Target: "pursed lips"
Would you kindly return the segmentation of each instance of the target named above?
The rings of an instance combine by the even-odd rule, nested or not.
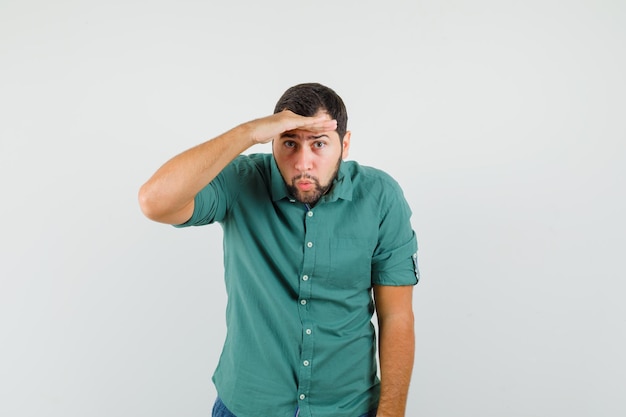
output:
[[[311,180],[301,180],[296,183],[296,186],[301,189],[305,191],[306,191],[314,187],[315,185],[315,183],[310,181]]]
[[[301,175],[300,177],[298,177],[294,178],[296,187],[304,191],[306,191],[316,186],[316,181],[312,178],[306,175],[303,179]]]

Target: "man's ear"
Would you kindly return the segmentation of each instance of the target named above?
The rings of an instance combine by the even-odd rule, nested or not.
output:
[[[348,157],[350,144],[351,133],[350,131],[346,131],[346,132],[343,139],[342,146],[342,159],[346,159]]]

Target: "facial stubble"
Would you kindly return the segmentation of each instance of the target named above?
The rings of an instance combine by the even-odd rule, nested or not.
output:
[[[293,177],[290,184],[286,182],[286,185],[291,195],[299,202],[313,206],[319,201],[319,199],[329,191],[338,175],[338,172],[343,158],[339,157],[332,175],[327,184],[320,184],[319,179],[306,173],[302,173],[299,175]],[[296,185],[296,181],[303,179],[310,181],[314,184],[314,189],[308,192],[301,192]]]

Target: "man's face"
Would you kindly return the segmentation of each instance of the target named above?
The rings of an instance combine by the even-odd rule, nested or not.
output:
[[[336,131],[318,132],[312,132],[299,129],[285,132],[273,142],[273,154],[285,182],[292,196],[302,203],[313,205],[329,190],[336,176],[342,159],[347,157],[351,132],[346,133],[342,144]],[[330,121],[330,117],[326,112],[320,111],[315,116],[325,115]]]

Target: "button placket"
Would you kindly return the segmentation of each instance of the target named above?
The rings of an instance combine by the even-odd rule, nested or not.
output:
[[[303,262],[300,272],[298,302],[298,309],[300,316],[302,328],[302,335],[300,365],[298,373],[298,406],[300,410],[300,415],[310,415],[310,411],[308,403],[308,397],[311,383],[314,337],[312,330],[313,326],[310,315],[311,302],[312,286],[315,280],[314,275],[314,264],[316,252],[315,239],[317,228],[317,222],[313,210],[308,209],[305,213],[304,217],[305,227],[305,233],[303,238],[304,248],[304,253]]]

